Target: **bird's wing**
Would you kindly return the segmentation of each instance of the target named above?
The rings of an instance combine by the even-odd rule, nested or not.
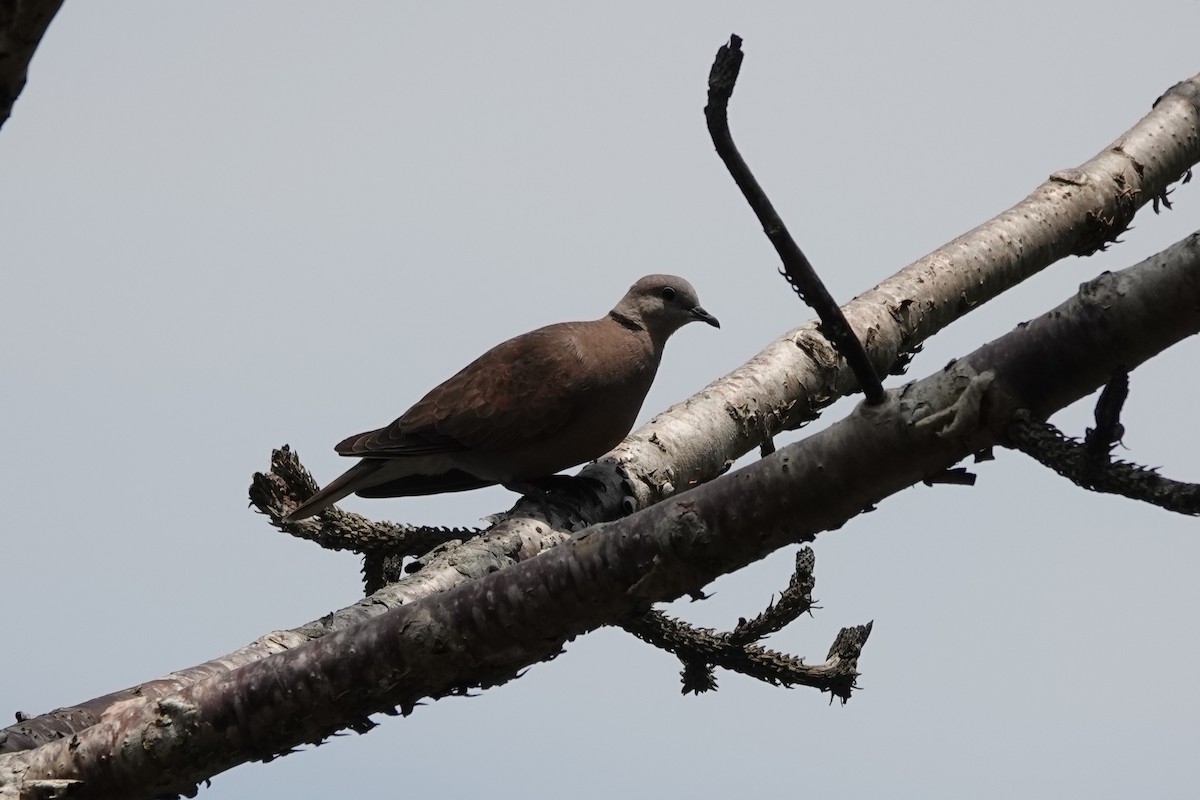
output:
[[[479,449],[502,449],[550,435],[572,421],[588,391],[606,383],[606,375],[586,353],[579,342],[595,332],[589,330],[596,322],[559,323],[513,338],[493,348],[429,393],[390,426],[348,438],[335,448],[340,455],[376,458],[448,453]]]
[[[431,429],[421,430],[404,430],[399,419],[383,428],[354,435],[340,442],[334,449],[339,455],[364,457],[413,456],[431,455],[461,452],[469,447],[449,436],[443,435]]]

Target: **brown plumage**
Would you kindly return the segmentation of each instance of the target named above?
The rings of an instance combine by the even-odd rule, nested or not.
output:
[[[668,275],[651,275],[638,280],[609,314],[597,320],[553,324],[516,337],[493,348],[426,395],[389,426],[347,438],[335,448],[340,455],[361,457],[359,462],[285,517],[290,522],[313,516],[353,492],[364,497],[395,497],[467,490],[500,483],[520,492],[532,482],[604,454],[627,436],[652,383],[668,336],[688,322],[702,321],[719,328],[719,322],[700,306],[694,289],[685,279]]]

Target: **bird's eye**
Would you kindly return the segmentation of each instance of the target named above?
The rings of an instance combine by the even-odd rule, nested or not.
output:
[[[672,287],[668,286],[661,289],[661,296],[664,300],[669,302],[674,300],[676,296],[676,290]]]

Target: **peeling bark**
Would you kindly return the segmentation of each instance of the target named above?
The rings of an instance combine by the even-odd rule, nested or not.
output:
[[[908,266],[842,307],[880,375],[892,369],[905,354],[951,323],[1063,257],[1091,253],[1126,229],[1134,212],[1153,200],[1156,209],[1171,183],[1187,178],[1200,157],[1200,74],[1174,86],[1156,102],[1151,112],[1097,155],[1077,168],[1058,171],[1018,204]],[[634,495],[625,501],[629,510],[640,509],[721,474],[735,460],[762,443],[764,421],[770,434],[798,426],[837,398],[857,390],[856,379],[811,321],[785,334],[739,368],[651,420],[600,461],[580,474],[617,487],[613,465],[622,465]]]
[[[379,615],[394,607],[458,585],[541,552],[584,525],[618,518],[720,475],[737,458],[760,444],[765,435],[800,424],[839,396],[853,390],[856,382],[812,321],[780,337],[743,366],[645,424],[605,458],[580,472],[601,487],[569,525],[524,500],[486,535],[432,555],[419,572],[329,616],[288,631],[276,631],[238,651],[151,682],[19,723],[0,732],[0,752],[14,752],[86,729],[111,705],[129,697],[161,698],[199,680],[212,677]],[[877,368],[886,369],[921,342],[961,316],[1062,257],[1096,247],[1100,219],[1123,219],[1151,199],[1157,200],[1200,159],[1200,75],[1175,86],[1156,102],[1153,111],[1099,154],[1076,169],[1058,171],[1019,204],[910,265],[843,308]],[[1112,225],[1100,237],[1116,234]]]
[[[1200,237],[1199,233],[1129,270],[1101,275],[1064,304],[930,376],[891,392],[881,406],[863,405],[830,428],[729,475],[619,521],[594,526],[544,554],[280,654],[194,684],[167,699],[126,701],[108,710],[99,725],[34,750],[0,757],[0,797],[15,797],[39,781],[73,780],[72,797],[144,797],[192,790],[196,782],[246,760],[267,758],[346,727],[368,729],[370,713],[408,713],[419,700],[504,682],[532,663],[554,656],[569,638],[700,589],[715,577],[745,565],[786,544],[811,540],[821,531],[834,529],[883,498],[999,441],[1018,410],[1044,416],[1103,385],[1119,364],[1130,368],[1200,329]]]
[[[855,381],[813,322],[787,333],[738,370],[649,422],[606,458],[582,472],[603,487],[579,524],[640,512],[627,519],[593,527],[558,547],[576,523],[551,525],[526,503],[482,538],[431,554],[421,572],[325,619],[269,635],[227,657],[0,731],[0,798],[67,792],[79,797],[141,797],[192,790],[196,782],[242,761],[267,758],[342,728],[368,729],[368,713],[410,711],[417,700],[507,681],[526,665],[554,656],[569,638],[686,593],[777,548],[835,528],[896,490],[940,474],[962,458],[1000,440],[1015,412],[1026,408],[1037,420],[1103,384],[1118,366],[1129,368],[1200,328],[1196,236],[1137,267],[1091,281],[1074,300],[972,354],[945,371],[891,393],[880,407],[862,408],[830,429],[692,492],[776,431],[796,427],[833,399],[855,389]],[[1089,254],[1115,240],[1145,203],[1165,201],[1167,188],[1200,159],[1199,75],[1170,89],[1142,121],[1085,165],[1055,173],[1020,204],[906,268],[843,308],[877,370],[889,370],[914,347],[959,317],[1066,255]],[[0,0],[0,126],[25,84],[28,62],[62,0]]]

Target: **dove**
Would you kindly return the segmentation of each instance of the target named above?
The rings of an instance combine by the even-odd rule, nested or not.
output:
[[[316,515],[352,493],[365,498],[412,496],[462,491],[498,484],[522,494],[536,493],[538,482],[576,465],[596,459],[616,446],[630,432],[655,376],[668,338],[686,324],[698,321],[719,328],[719,321],[702,307],[691,283],[674,275],[656,274],[639,279],[608,314],[596,320],[552,324],[512,338],[491,349],[428,393],[389,426],[348,437],[334,448],[338,454],[361,460],[283,518],[290,523]]]

